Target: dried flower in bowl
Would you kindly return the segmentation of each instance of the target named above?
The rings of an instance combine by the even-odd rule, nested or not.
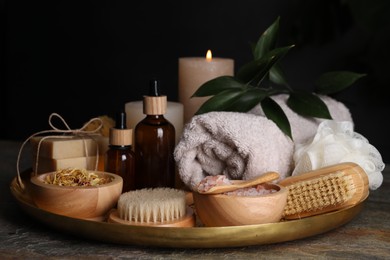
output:
[[[112,176],[100,176],[93,172],[88,171],[85,169],[71,168],[62,169],[58,170],[52,174],[46,176],[44,182],[48,184],[52,184],[60,186],[95,186],[99,185],[106,184],[112,181]]]
[[[32,176],[30,180],[29,191],[34,202],[41,209],[57,214],[75,218],[103,220],[111,209],[115,207],[123,188],[123,180],[121,176],[108,172],[94,171],[90,171],[83,169],[66,169]]]

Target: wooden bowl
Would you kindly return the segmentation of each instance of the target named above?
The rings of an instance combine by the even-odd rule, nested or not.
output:
[[[260,224],[278,222],[281,220],[284,208],[285,208],[287,201],[288,190],[284,187],[276,184],[266,183],[262,185],[267,189],[273,189],[277,191],[267,194],[255,196],[243,196],[219,194],[213,195],[207,195],[194,192],[193,196],[196,213],[204,225],[208,227],[235,226],[243,225]]]
[[[121,176],[107,172],[93,171],[95,173],[100,177],[111,177],[112,181],[106,184],[91,186],[60,186],[53,184],[49,184],[43,183],[47,176],[56,172],[52,172],[36,175],[31,177],[31,183],[29,186],[31,196],[35,204],[42,209],[50,212],[75,218],[98,220],[103,220],[111,209],[115,207],[122,192],[123,184],[123,180]]]

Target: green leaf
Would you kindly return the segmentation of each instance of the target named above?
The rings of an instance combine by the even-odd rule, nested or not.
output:
[[[332,118],[326,104],[316,95],[308,92],[300,90],[302,91],[295,91],[291,93],[287,101],[287,104],[293,111],[302,116],[309,117],[315,117],[319,118],[332,119]]]
[[[256,85],[260,83],[268,73],[272,66],[277,63],[280,59],[286,55],[287,53],[294,45],[290,45],[292,46],[288,46],[274,49],[268,52],[261,58],[257,60],[248,63],[243,66],[237,73],[236,78],[244,82],[255,81]]]
[[[236,100],[229,105],[226,109],[230,111],[241,112],[247,112],[261,102],[264,98],[268,96],[268,94],[265,90],[258,88],[249,88],[243,92],[242,93],[237,100]]]
[[[236,89],[238,88],[234,89],[225,90],[215,95],[207,100],[203,103],[195,114],[201,114],[213,111],[225,111],[227,107],[229,107],[234,101],[238,99],[243,92],[243,90],[241,89]]]
[[[201,85],[192,96],[193,97],[202,97],[214,95],[219,93],[225,90],[232,89],[240,89],[244,88],[245,84],[242,83],[231,76],[221,76],[214,79],[208,81]]]
[[[254,60],[256,60],[264,56],[266,52],[276,47],[277,38],[279,29],[279,25],[280,17],[278,17],[273,23],[273,24],[266,29],[262,34],[257,42],[256,46],[254,48],[253,52]]]
[[[288,119],[283,110],[274,100],[269,97],[267,97],[262,100],[261,105],[263,111],[267,118],[271,120],[278,126],[280,130],[292,139],[293,139],[292,136],[290,124]]]
[[[283,71],[280,67],[279,64],[275,64],[270,70],[270,81],[276,84],[285,86],[289,86],[289,85],[286,79],[285,75]]]
[[[315,85],[316,86],[315,91],[317,93],[326,95],[338,92],[348,87],[362,77],[367,75],[348,71],[331,71],[333,72],[328,72],[323,74],[316,80]]]

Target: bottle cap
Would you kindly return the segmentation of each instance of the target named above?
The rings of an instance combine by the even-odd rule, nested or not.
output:
[[[151,81],[150,79],[149,86],[149,92],[148,96],[160,96],[160,81],[156,79],[152,79]]]
[[[109,141],[111,145],[123,146],[127,146],[132,145],[132,129],[128,129],[126,125],[126,113],[122,111],[116,114],[116,124],[115,128],[111,128],[109,132]]]
[[[116,124],[115,128],[118,129],[127,129],[126,122],[126,113],[122,111],[118,113],[117,112],[116,119]]]
[[[149,92],[148,96],[144,96],[143,103],[143,113],[147,115],[162,115],[166,113],[167,103],[167,96],[163,95],[160,95],[160,81],[156,79],[151,79],[149,85]]]

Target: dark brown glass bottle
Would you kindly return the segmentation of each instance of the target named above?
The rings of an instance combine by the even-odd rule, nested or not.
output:
[[[115,128],[110,128],[109,144],[109,148],[106,154],[105,171],[113,173],[120,175],[123,179],[123,186],[122,193],[130,191],[135,189],[135,154],[131,147],[132,141],[132,129],[126,129],[126,113],[122,112],[117,115]]]
[[[145,188],[166,187],[175,188],[175,163],[173,155],[175,146],[175,128],[164,116],[167,105],[167,97],[159,94],[159,82],[156,80],[152,80],[150,86],[149,95],[144,97],[144,113],[147,116],[137,124],[134,130],[134,147],[136,158],[136,174],[135,181],[137,189]]]

